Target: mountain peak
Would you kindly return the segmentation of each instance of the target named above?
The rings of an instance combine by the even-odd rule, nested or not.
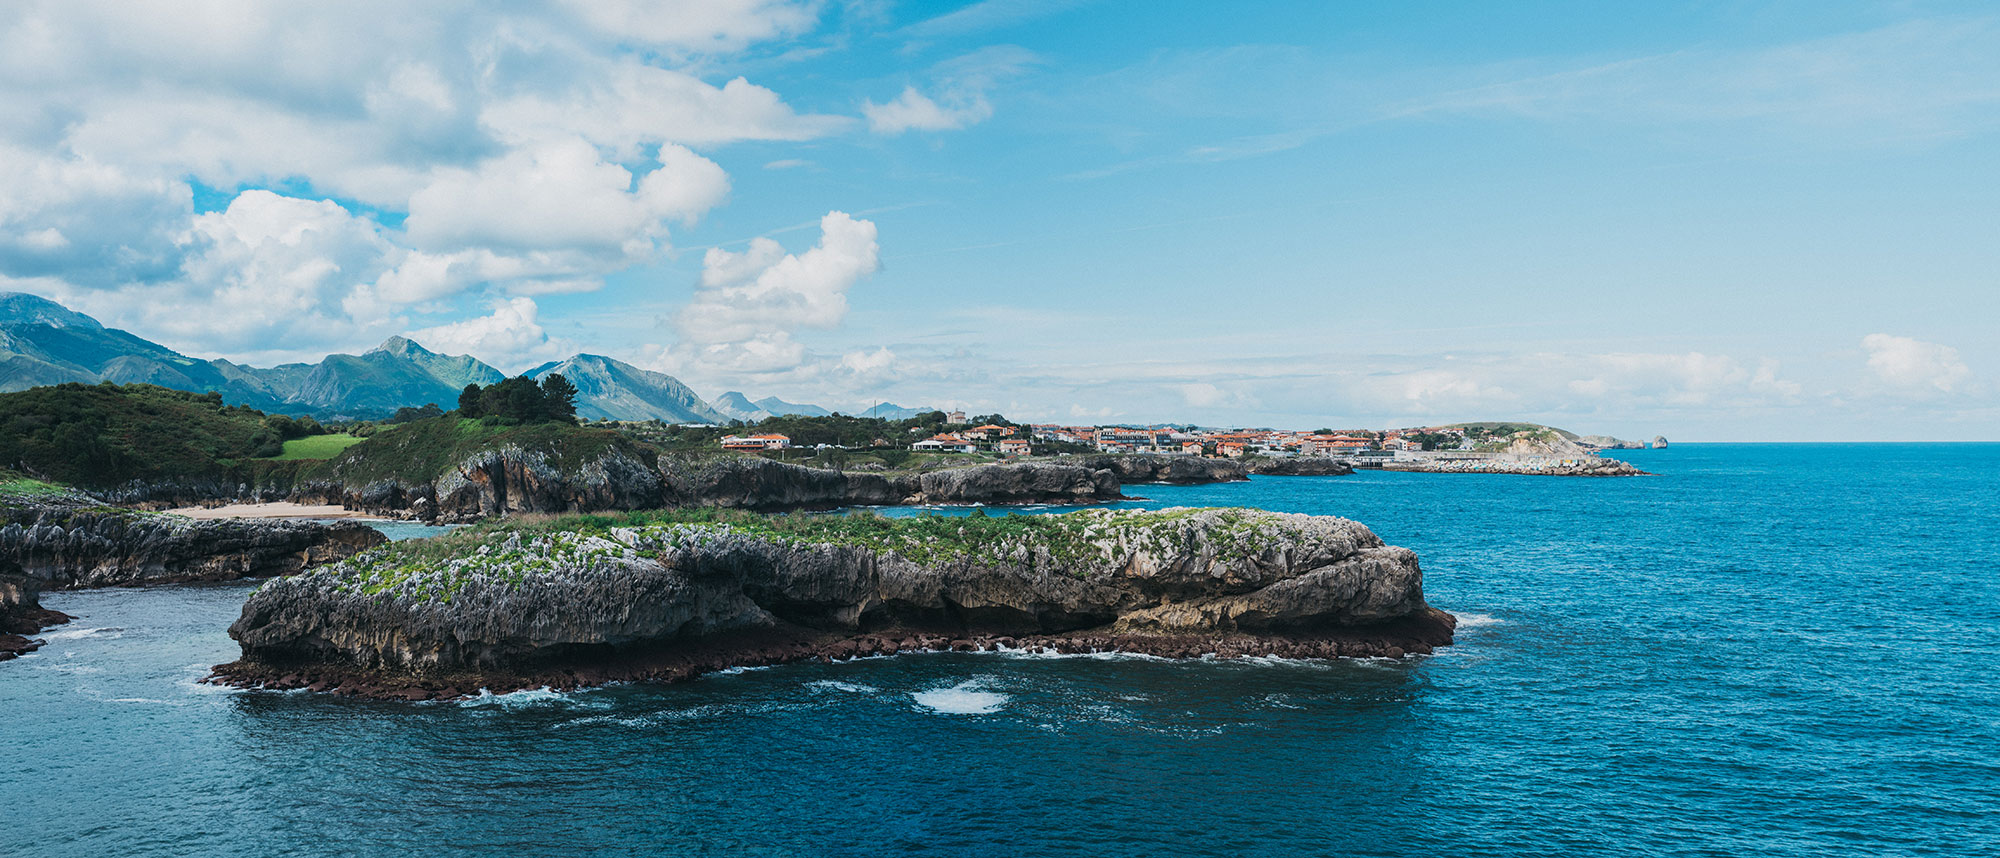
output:
[[[0,292],[0,324],[45,324],[55,328],[71,327],[94,330],[102,329],[102,325],[91,317],[71,310],[56,302],[30,293],[12,292]]]
[[[428,355],[433,354],[417,343],[401,335],[394,335],[385,340],[371,352],[385,352],[400,355]]]

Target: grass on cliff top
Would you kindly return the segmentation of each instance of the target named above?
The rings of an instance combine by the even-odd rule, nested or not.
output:
[[[263,460],[270,461],[322,460],[333,458],[348,448],[361,443],[367,439],[349,434],[325,434],[284,441],[281,454]]]
[[[69,490],[55,484],[6,471],[0,471],[0,498],[19,498],[30,499],[62,496],[68,494]]]
[[[557,423],[510,425],[450,415],[413,421],[378,433],[343,450],[326,463],[323,473],[351,486],[390,480],[407,484],[430,482],[458,463],[482,451],[510,445],[541,452],[563,471],[572,472],[617,446],[650,466],[656,453],[645,445],[636,443],[612,429]]]
[[[998,562],[1025,561],[1036,551],[1070,573],[1084,578],[1111,558],[1111,545],[1166,555],[1186,548],[1177,523],[1203,510],[1124,511],[1118,514],[923,516],[891,518],[873,514],[802,514],[766,515],[711,507],[617,513],[514,518],[467,527],[432,539],[396,542],[347,563],[359,590],[372,595],[409,583],[411,592],[447,603],[472,573],[518,582],[535,571],[589,559],[598,549],[589,547],[589,536],[616,540],[614,529],[696,528],[797,545],[828,545],[894,553],[919,564],[934,565],[963,560]],[[1255,557],[1274,543],[1297,535],[1260,510],[1223,509],[1209,541],[1221,557]],[[521,545],[544,536],[552,547],[546,555],[505,546],[513,535]]]

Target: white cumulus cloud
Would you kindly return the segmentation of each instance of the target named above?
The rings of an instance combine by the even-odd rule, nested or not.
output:
[[[1864,337],[1860,343],[1867,354],[1867,365],[1876,378],[1895,389],[1908,392],[1933,392],[1951,393],[1960,389],[1972,375],[1955,348],[1905,337],[1876,333]]]
[[[698,218],[728,195],[729,178],[718,164],[686,147],[811,139],[852,127],[855,119],[796,112],[777,92],[739,76],[710,78],[728,53],[813,30],[823,4],[809,0],[644,0],[413,5],[382,0],[308,4],[102,0],[25,0],[0,5],[0,248],[0,281],[28,283],[117,324],[191,350],[245,360],[311,356],[326,343],[360,348],[406,318],[483,314],[494,299],[598,288],[605,276],[649,260],[668,246],[668,227]],[[198,214],[196,204],[220,194],[226,210]]]
[[[705,254],[703,274],[696,294],[672,319],[681,341],[660,351],[653,362],[657,368],[695,380],[732,384],[747,376],[769,381],[840,376],[850,379],[881,375],[894,364],[894,354],[885,348],[830,357],[813,354],[793,336],[802,329],[830,329],[847,316],[847,291],[880,266],[876,224],[835,210],[820,219],[821,237],[814,247],[794,255],[770,238],[757,238],[741,253],[714,247]]]
[[[983,94],[968,94],[952,99],[949,106],[940,104],[913,87],[906,87],[898,97],[885,103],[865,102],[861,108],[871,130],[878,134],[893,135],[912,130],[927,131],[955,130],[982,121],[992,116],[992,107]]]
[[[469,354],[506,372],[516,372],[566,355],[573,351],[572,345],[558,338],[551,338],[539,322],[539,309],[535,301],[526,297],[516,297],[495,304],[491,314],[413,331],[409,337],[435,352],[447,354]]]

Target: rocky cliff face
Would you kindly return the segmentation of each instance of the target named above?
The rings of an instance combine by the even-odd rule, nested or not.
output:
[[[913,500],[919,503],[1017,503],[1021,502],[1088,503],[1122,498],[1120,479],[1110,470],[1067,464],[1030,462],[1026,463],[983,465],[921,474],[918,480],[919,492]]]
[[[238,520],[206,521],[102,507],[53,503],[0,510],[0,574],[32,580],[41,588],[56,589],[222,580],[292,574],[314,565],[340,559],[386,541],[380,532],[356,522],[268,521]]]
[[[45,628],[67,622],[73,618],[60,612],[42,608],[38,601],[40,582],[23,575],[0,573],[0,661],[5,661],[36,650],[43,645],[43,641],[29,637]]]
[[[1091,469],[1112,471],[1123,484],[1153,483],[1196,484],[1242,480],[1250,473],[1249,466],[1240,461],[1180,455],[1124,454],[1073,457],[1065,463]]]
[[[544,451],[506,446],[481,452],[454,465],[430,483],[382,480],[356,485],[329,483],[302,486],[290,496],[295,501],[332,503],[385,516],[411,515],[428,520],[466,522],[518,513],[558,513],[701,506],[767,511],[926,503],[1088,503],[1122,498],[1120,472],[1136,474],[1151,481],[1196,482],[1243,478],[1243,465],[1181,457],[1088,457],[1058,463],[1032,462],[972,466],[917,474],[892,474],[812,468],[755,457],[683,458],[664,456],[652,467],[614,446],[582,462],[560,462]]]
[[[1262,459],[1253,461],[1249,466],[1250,473],[1259,475],[1282,476],[1320,476],[1349,475],[1354,473],[1354,468],[1345,462],[1323,457],[1292,457],[1290,458]]]
[[[439,478],[433,486],[438,512],[460,518],[486,517],[523,512],[566,512],[657,507],[663,501],[659,478],[652,468],[615,446],[575,466],[565,468],[541,451],[508,446],[484,451],[456,465]]]
[[[892,476],[862,472],[845,472],[800,466],[756,457],[729,457],[717,459],[677,460],[663,457],[660,466],[666,499],[674,506],[707,506],[766,511],[905,504],[917,490],[914,479],[907,475]]]
[[[238,683],[346,685],[418,694],[548,680],[683,676],[696,667],[829,654],[891,651],[944,634],[954,648],[979,634],[1030,647],[1060,636],[1142,651],[1296,652],[1296,641],[1312,641],[1311,654],[1398,655],[1450,643],[1452,619],[1425,604],[1418,558],[1345,519],[1238,510],[1176,510],[1154,512],[1089,510],[1068,515],[995,519],[845,519],[801,524],[751,518],[588,531],[502,531],[466,537],[457,556],[438,561],[391,547],[259,588],[229,631],[243,648],[243,660],[217,670]],[[762,649],[775,635],[790,641],[777,650]]]

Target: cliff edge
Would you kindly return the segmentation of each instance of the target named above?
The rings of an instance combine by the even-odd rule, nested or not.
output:
[[[361,695],[419,699],[547,685],[565,687],[625,679],[675,680],[730,666],[926,649],[1040,647],[1066,651],[1119,650],[1166,655],[1399,656],[1450,643],[1454,621],[1424,602],[1418,558],[1350,520],[1239,509],[1173,509],[995,517],[759,516],[710,510],[576,517],[539,525],[494,525],[420,544],[394,544],[291,578],[270,581],[252,595],[230,633],[242,646],[242,660],[216,668],[219,679],[233,684],[330,689]]]

